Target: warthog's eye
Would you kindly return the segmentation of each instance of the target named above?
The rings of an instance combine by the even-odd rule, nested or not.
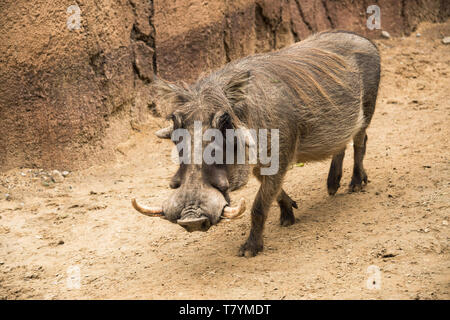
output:
[[[224,134],[226,133],[226,129],[232,129],[233,125],[231,117],[228,112],[220,111],[214,115],[212,120],[211,123],[212,128],[215,128],[222,131],[223,135]]]

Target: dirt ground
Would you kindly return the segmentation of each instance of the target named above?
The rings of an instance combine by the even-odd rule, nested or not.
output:
[[[438,25],[425,24],[410,37],[376,41],[382,53],[382,82],[377,108],[370,129],[365,165],[370,181],[363,193],[349,194],[343,186],[333,198],[327,195],[326,184],[329,162],[304,164],[289,171],[284,188],[300,206],[295,212],[297,223],[287,229],[278,225],[279,208],[272,206],[265,232],[265,250],[255,258],[237,257],[238,246],[246,239],[250,226],[248,209],[243,219],[217,225],[205,233],[187,233],[180,227],[163,220],[141,216],[131,208],[130,199],[134,195],[144,203],[162,204],[170,193],[169,180],[176,167],[170,160],[171,142],[158,140],[152,133],[163,123],[158,119],[152,124],[130,134],[129,140],[117,147],[117,162],[71,173],[61,182],[44,181],[38,169],[17,168],[0,175],[0,298],[7,299],[261,299],[450,299],[449,215],[450,201],[450,126],[450,46],[442,44],[442,37],[450,35],[450,22]],[[242,196],[252,200],[259,186],[253,177],[245,188],[231,194],[234,203]],[[343,185],[350,181],[353,158],[350,145],[344,164]],[[381,280],[368,287],[367,280],[373,278],[372,269],[379,268]],[[80,287],[76,286],[79,269]]]

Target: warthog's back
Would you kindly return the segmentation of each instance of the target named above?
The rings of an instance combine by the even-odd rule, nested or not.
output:
[[[379,56],[376,48],[369,40],[348,32],[331,31],[317,34],[301,42],[276,52],[251,56],[237,61],[208,77],[210,81],[226,82],[232,75],[241,70],[249,70],[253,76],[248,89],[246,102],[235,106],[236,113],[249,128],[278,128],[288,147],[296,146],[296,161],[319,160],[342,150],[356,132],[363,126],[367,126],[374,110],[364,110],[364,101],[372,95],[376,96],[379,77]]]

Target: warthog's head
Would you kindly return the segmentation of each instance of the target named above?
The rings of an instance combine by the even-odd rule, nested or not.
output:
[[[249,80],[249,72],[243,72],[236,75],[223,84],[212,81],[208,82],[200,82],[190,88],[186,86],[182,87],[159,80],[157,82],[158,96],[165,98],[171,107],[167,113],[168,118],[173,123],[168,127],[155,132],[157,136],[164,139],[172,139],[177,146],[178,156],[181,161],[177,171],[170,181],[169,187],[176,190],[161,207],[145,207],[140,205],[133,199],[132,203],[135,209],[142,213],[152,216],[159,216],[178,224],[190,232],[195,231],[205,231],[223,219],[232,219],[241,216],[245,210],[245,202],[242,198],[236,207],[230,207],[229,191],[245,185],[248,179],[248,167],[244,164],[230,164],[225,158],[231,142],[235,151],[235,145],[239,138],[227,139],[226,130],[236,128],[241,122],[236,118],[235,107],[245,98],[246,86]],[[215,129],[223,135],[206,137],[208,129]],[[196,142],[200,144],[200,159],[194,155]],[[208,154],[214,157],[214,164],[203,155]],[[187,131],[191,141],[183,141]],[[189,147],[184,149],[180,148],[181,143]]]

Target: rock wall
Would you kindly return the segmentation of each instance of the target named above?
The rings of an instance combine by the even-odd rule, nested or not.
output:
[[[300,40],[317,31],[332,28],[353,30],[373,38],[380,37],[380,30],[368,31],[366,8],[375,2],[381,9],[381,27],[394,36],[411,33],[420,21],[443,21],[450,16],[450,2],[446,0],[196,0],[60,0],[3,0],[0,4],[0,122],[0,170],[19,166],[73,169],[113,157],[112,146],[126,137],[133,123],[147,122],[155,104],[151,96],[150,86],[154,73],[166,79],[192,81],[201,74],[245,55],[277,49]],[[66,10],[71,4],[80,7],[80,28],[72,30],[67,27],[67,21],[73,13]]]

